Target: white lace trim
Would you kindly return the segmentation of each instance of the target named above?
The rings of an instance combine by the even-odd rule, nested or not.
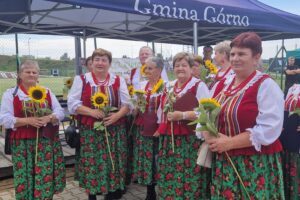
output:
[[[256,136],[255,138],[255,134],[253,134],[251,130],[253,129],[249,128],[245,130],[250,132],[250,140],[256,151],[260,152],[261,150],[261,145],[258,140]]]

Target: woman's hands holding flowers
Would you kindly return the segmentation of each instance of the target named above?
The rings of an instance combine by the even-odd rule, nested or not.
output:
[[[221,133],[218,133],[218,137],[216,137],[212,136],[209,132],[205,131],[206,133],[203,134],[206,143],[209,144],[209,147],[212,152],[222,153],[228,151],[232,149],[231,145],[232,143],[230,137],[227,136]]]
[[[176,111],[172,112],[168,112],[167,114],[167,117],[168,121],[177,121],[182,120],[182,117],[183,115],[181,111]]]
[[[120,117],[118,113],[109,113],[108,116],[103,119],[104,123],[104,126],[108,126],[116,122],[120,119]]]

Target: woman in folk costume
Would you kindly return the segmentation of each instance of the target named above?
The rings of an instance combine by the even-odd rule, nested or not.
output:
[[[65,166],[63,154],[58,133],[58,127],[59,121],[65,117],[62,109],[54,94],[48,89],[37,85],[39,74],[39,67],[36,61],[27,60],[21,65],[19,75],[19,85],[6,91],[3,95],[1,103],[0,120],[1,124],[8,129],[12,129],[10,133],[14,179],[15,194],[16,200],[23,199],[29,200],[38,199],[52,199],[54,194],[62,192],[65,187]],[[50,111],[46,113],[37,115],[42,109]]]
[[[234,74],[234,72],[231,68],[231,65],[229,59],[231,47],[230,46],[230,41],[226,40],[228,41],[223,41],[219,43],[218,42],[214,48],[215,53],[214,60],[219,69],[215,77],[213,82],[212,82],[209,87],[211,90],[216,83],[224,78],[227,78],[233,74]]]
[[[158,174],[157,181],[159,189],[159,199],[204,199],[208,198],[207,193],[207,180],[209,174],[207,170],[196,165],[197,153],[201,141],[196,138],[195,133],[195,127],[186,124],[196,118],[196,113],[192,110],[198,106],[198,99],[209,97],[209,92],[207,86],[200,80],[192,77],[193,56],[187,53],[182,52],[177,54],[173,60],[173,66],[175,75],[177,79],[167,84],[166,89],[161,99],[161,104],[160,108],[162,112],[160,125],[154,136],[159,136]]]
[[[282,154],[282,163],[283,169],[284,185],[285,195],[286,199],[294,200],[295,199],[300,199],[300,138],[300,118],[299,113],[293,113],[296,109],[300,109],[300,84],[294,84],[288,91],[285,102],[285,111],[284,120],[283,131],[280,137],[280,140],[282,143],[284,151]]]
[[[163,60],[158,57],[149,57],[146,61],[146,66],[145,71],[148,81],[141,82],[141,87],[145,92],[144,96],[147,103],[145,106],[145,112],[138,111],[137,117],[135,121],[136,126],[136,130],[134,136],[134,144],[133,148],[134,152],[133,167],[133,179],[138,181],[139,184],[147,185],[147,195],[146,200],[156,200],[155,184],[154,177],[155,179],[156,167],[155,156],[157,156],[158,150],[158,138],[152,136],[158,128],[158,117],[157,111],[160,104],[160,99],[164,86],[164,82],[161,78],[161,72],[163,68]]]
[[[209,145],[211,150],[217,154],[215,160],[212,164],[212,176],[211,199],[218,199],[222,198],[229,199],[284,199],[282,170],[280,158],[280,152],[282,148],[279,138],[281,132],[283,121],[283,93],[275,82],[266,74],[256,71],[256,67],[259,61],[262,52],[261,39],[256,33],[250,32],[245,32],[235,37],[231,43],[230,61],[235,74],[232,79],[224,79],[219,82],[214,92],[213,97],[218,100],[221,105],[221,109],[218,120],[219,138],[211,137],[208,132],[203,132],[205,140]],[[238,172],[238,176],[226,155],[225,157],[225,151],[229,155]]]
[[[80,139],[79,179],[79,183],[80,187],[85,188],[89,195],[89,199],[96,199],[96,193],[107,193],[106,199],[117,199],[121,198],[125,183],[125,173],[124,169],[126,165],[127,153],[125,122],[124,116],[129,112],[129,96],[126,84],[123,78],[108,72],[112,61],[112,56],[109,51],[102,49],[97,49],[92,53],[93,67],[93,71],[76,77],[68,97],[68,108],[71,114],[77,114],[81,124]],[[115,107],[117,110],[108,114],[103,110],[110,107]],[[104,125],[104,127],[99,129],[96,127]]]

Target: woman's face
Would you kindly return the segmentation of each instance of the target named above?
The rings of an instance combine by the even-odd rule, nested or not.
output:
[[[232,68],[236,74],[246,74],[244,73],[250,74],[255,70],[258,64],[260,58],[260,54],[254,55],[253,55],[251,50],[250,48],[246,48],[232,47],[230,54],[230,60]]]
[[[194,64],[192,68],[192,75],[197,78],[199,79],[200,78],[201,70],[201,64],[199,62],[195,61],[194,60]]]
[[[225,53],[221,53],[217,51],[215,51],[214,62],[215,60],[216,65],[222,67],[222,66],[224,63],[225,57]]]
[[[33,67],[26,67],[20,72],[19,77],[21,81],[22,84],[26,86],[32,86],[36,85],[37,81],[38,81],[39,73],[38,69],[36,67],[32,66]]]
[[[160,68],[156,67],[155,63],[150,61],[147,61],[146,64],[145,72],[146,76],[150,81],[159,79],[161,72]]]
[[[183,59],[176,61],[174,67],[174,72],[177,79],[181,80],[185,80],[191,77],[192,73],[192,70],[189,64],[186,59]]]
[[[109,58],[106,56],[95,56],[92,63],[93,69],[94,72],[97,73],[107,73],[111,64],[109,62]]]

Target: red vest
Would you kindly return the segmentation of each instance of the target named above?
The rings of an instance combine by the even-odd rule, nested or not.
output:
[[[32,139],[36,138],[37,128],[29,125],[28,126],[24,126],[16,128],[16,130],[12,130],[11,135],[11,139]],[[19,98],[18,95],[16,95],[13,100],[14,110],[14,116],[18,118],[24,118],[26,117],[23,111],[23,107],[22,102]],[[48,102],[48,108],[51,109],[52,105],[52,103],[49,90],[47,93],[46,99]],[[27,113],[27,117],[33,117],[28,113]],[[41,105],[44,107],[45,107],[45,105]]]
[[[181,121],[174,121],[173,124],[173,134],[176,135],[180,135],[182,136],[195,134],[194,132],[189,125],[188,126],[185,119],[185,121],[179,120]],[[171,123],[167,119],[166,113],[163,113],[162,116],[162,121],[159,126],[158,131],[161,135],[171,135]],[[198,86],[201,81],[199,81],[195,83],[195,85],[188,90],[187,93],[191,93],[197,100],[196,95]],[[166,92],[162,95],[161,105],[162,110],[167,102],[167,96]]]
[[[257,96],[259,88],[262,82],[270,76],[264,74],[260,79],[256,81],[253,85],[240,94],[225,97],[220,103],[225,102],[223,103],[219,117],[218,125],[219,132],[232,137],[236,135],[246,131],[246,129],[254,127],[256,124],[256,119],[259,112],[257,102]],[[227,152],[231,155],[243,155],[266,154],[271,154],[282,151],[282,146],[278,138],[275,142],[267,146],[262,145],[261,152],[256,151],[254,147],[250,147],[231,150]],[[223,91],[225,84],[226,79],[222,79],[218,85],[213,96],[220,100],[220,96],[225,93]],[[228,98],[233,98],[229,101]]]
[[[120,105],[119,89],[120,87],[120,77],[116,75],[115,81],[112,85],[108,86],[104,86],[92,87],[89,82],[85,82],[83,75],[81,75],[81,78],[83,82],[83,90],[81,99],[82,101],[82,105],[91,108],[93,108],[91,101],[91,98],[93,94],[97,92],[96,90],[100,89],[101,92],[108,96],[110,106],[117,107],[117,109]],[[98,120],[94,118],[86,115],[80,115],[81,120],[80,120],[82,125],[91,126],[93,126],[94,122]]]

